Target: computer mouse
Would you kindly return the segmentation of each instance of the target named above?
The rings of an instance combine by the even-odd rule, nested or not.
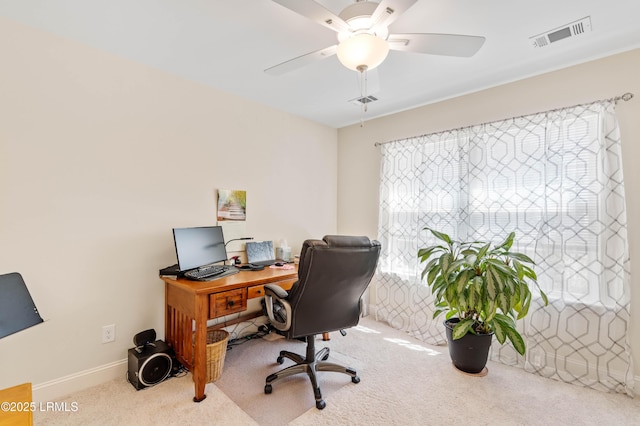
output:
[[[280,267],[284,266],[284,263],[280,262],[276,262],[275,265],[276,266]]]

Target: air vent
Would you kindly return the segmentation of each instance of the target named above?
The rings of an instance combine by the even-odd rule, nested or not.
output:
[[[369,96],[361,97],[350,100],[349,102],[353,103],[359,106],[367,104],[378,100],[379,99],[375,97],[370,95]]]
[[[533,45],[533,47],[544,47],[564,39],[581,35],[591,31],[591,24],[590,17],[586,17],[563,26],[529,38]]]

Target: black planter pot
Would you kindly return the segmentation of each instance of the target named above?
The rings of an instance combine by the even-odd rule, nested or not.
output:
[[[444,321],[448,342],[449,351],[451,359],[455,367],[460,370],[468,373],[475,374],[482,372],[487,363],[488,355],[492,340],[493,334],[473,334],[469,333],[459,339],[455,340],[451,337],[454,326],[459,322],[459,318],[453,318],[448,320]]]

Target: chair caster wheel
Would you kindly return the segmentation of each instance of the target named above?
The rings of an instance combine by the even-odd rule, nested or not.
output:
[[[326,406],[326,404],[324,400],[318,400],[320,401],[316,401],[316,407],[321,410],[325,408]]]
[[[355,376],[351,378],[352,383],[356,383],[356,384],[360,382],[360,380],[359,376]]]
[[[266,386],[265,384],[264,393],[267,394],[271,394],[272,392],[272,385],[268,384]]]
[[[329,357],[329,354],[326,354],[326,355],[322,357],[322,361],[326,361]]]
[[[279,364],[283,364],[284,360],[285,359],[281,356],[280,355],[277,359],[277,363]]]

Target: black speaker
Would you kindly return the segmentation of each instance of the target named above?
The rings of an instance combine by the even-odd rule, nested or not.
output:
[[[173,370],[175,359],[173,349],[163,341],[159,340],[134,348],[128,349],[128,367],[127,378],[130,383],[138,390],[156,385],[169,377]]]
[[[151,343],[156,340],[156,333],[154,329],[149,329],[136,334],[133,338],[133,342],[136,347],[140,347]]]

